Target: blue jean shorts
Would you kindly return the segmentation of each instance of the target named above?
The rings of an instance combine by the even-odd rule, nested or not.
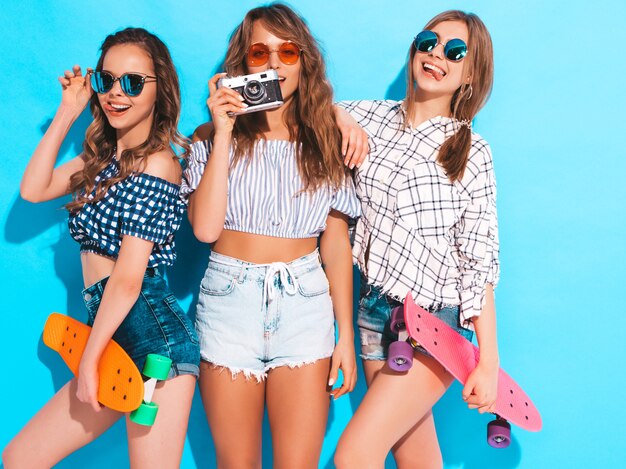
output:
[[[297,367],[330,357],[334,349],[334,315],[329,290],[329,283],[320,262],[319,255],[317,251],[288,263],[254,264],[217,253],[211,252],[208,266],[201,284],[196,317],[196,328],[200,341],[201,359],[215,366],[228,369],[234,379],[238,373],[244,373],[246,378],[254,377],[259,382],[266,378],[268,370],[282,366]]]
[[[384,294],[376,287],[367,284],[365,279],[361,278],[361,291],[358,314],[358,324],[361,342],[361,358],[367,360],[387,360],[389,344],[399,339],[398,335],[393,332],[390,327],[391,310],[404,304]],[[460,310],[458,306],[448,306],[432,312],[437,318],[443,321],[471,342],[474,333],[460,325]],[[423,348],[418,346],[415,350],[424,354],[429,355]]]
[[[125,350],[135,363],[139,370],[143,369],[146,357],[150,353],[162,355],[170,358],[173,362],[168,379],[184,374],[199,375],[199,346],[195,330],[191,321],[179,305],[175,297],[169,290],[164,279],[156,269],[148,268],[144,277],[139,297],[113,336],[114,340]],[[107,277],[83,290],[82,294],[88,313],[88,325],[93,325],[108,278]]]

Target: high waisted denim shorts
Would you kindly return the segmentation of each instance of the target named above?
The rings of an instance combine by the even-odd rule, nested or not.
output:
[[[358,324],[361,342],[361,358],[367,360],[387,360],[389,344],[399,339],[398,335],[392,332],[390,326],[391,311],[397,306],[401,307],[402,303],[384,294],[376,287],[367,284],[365,279],[361,278],[361,291],[358,315]],[[474,332],[459,325],[460,311],[458,306],[448,306],[432,312],[437,318],[443,321],[471,342]],[[429,355],[423,348],[418,346],[415,350],[424,354]]]
[[[114,340],[126,351],[141,372],[144,365],[146,356],[151,353],[162,355],[170,358],[173,362],[168,379],[184,374],[199,375],[199,347],[197,337],[192,323],[168,288],[164,279],[155,269],[148,268],[144,277],[139,297],[113,336]],[[108,277],[83,290],[82,294],[88,313],[88,325],[93,325],[108,278]]]
[[[317,251],[288,263],[255,264],[212,252],[206,272],[201,284],[196,319],[196,327],[200,340],[201,359],[215,366],[227,368],[234,377],[242,371],[247,379],[252,376],[259,381],[263,380],[271,369],[282,366],[298,367],[331,356],[334,348],[334,316],[328,281],[320,262],[319,255]]]

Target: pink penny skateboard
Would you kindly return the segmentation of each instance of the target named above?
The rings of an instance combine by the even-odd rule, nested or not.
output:
[[[479,359],[479,349],[445,323],[416,304],[409,292],[405,300],[403,308],[399,306],[392,311],[391,329],[399,335],[399,340],[392,343],[389,350],[388,365],[395,371],[407,371],[412,366],[414,347],[419,345],[432,355],[455,378],[463,384],[476,366]],[[528,396],[501,368],[498,377],[498,385],[495,415],[496,419],[488,424],[488,443],[495,448],[506,448],[510,443],[510,428],[509,421],[520,427],[529,431],[538,431],[543,427],[540,414]]]

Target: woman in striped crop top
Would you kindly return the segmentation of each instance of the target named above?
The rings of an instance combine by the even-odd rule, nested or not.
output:
[[[213,120],[212,127],[197,130],[207,138],[194,144],[184,178],[182,193],[189,197],[189,217],[198,240],[214,244],[200,290],[196,322],[201,348],[200,389],[216,449],[218,465],[225,467],[255,467],[259,464],[264,406],[267,402],[276,467],[317,467],[326,427],[330,394],[336,398],[352,390],[356,379],[352,318],[352,263],[347,220],[361,214],[351,178],[341,158],[341,139],[334,116],[331,91],[320,50],[304,22],[287,6],[276,4],[251,10],[231,37],[225,62],[227,74],[236,76],[273,69],[278,73],[284,104],[277,109],[235,116],[230,114],[246,109],[238,93],[226,87],[215,88],[221,73],[211,79],[208,104]],[[333,389],[340,368],[343,373],[343,385]],[[335,321],[339,336],[335,345]]]
[[[179,196],[182,169],[172,144],[188,149],[186,141],[177,131],[180,108],[180,95],[177,75],[167,48],[160,39],[143,29],[129,28],[106,37],[95,72],[90,69],[85,77],[78,65],[59,79],[63,89],[61,105],[27,166],[21,185],[21,197],[33,202],[47,201],[71,193],[75,196],[68,205],[70,234],[79,242],[84,285],[83,296],[92,328],[79,364],[77,376],[64,386],[29,422],[4,450],[2,460],[6,468],[52,467],[69,454],[94,440],[125,414],[100,406],[97,398],[99,386],[98,364],[109,339],[116,339],[141,371],[149,353],[171,357],[172,365],[168,378],[154,392],[153,400],[160,405],[158,417],[151,428],[127,420],[130,466],[176,468],[180,465],[191,403],[199,370],[199,347],[193,325],[169,290],[158,268],[174,263],[174,236],[180,224],[185,204]],[[90,101],[94,120],[85,133],[84,153],[64,164],[54,168],[59,149],[71,126]]]

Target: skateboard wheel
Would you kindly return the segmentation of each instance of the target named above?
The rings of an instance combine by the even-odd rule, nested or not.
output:
[[[497,418],[489,423],[487,427],[487,440],[489,445],[495,448],[505,448],[509,446],[511,441],[511,428],[509,423],[505,420],[501,418]]]
[[[163,380],[167,379],[169,372],[171,368],[172,360],[166,357],[160,355],[154,354],[148,354],[144,366],[142,374],[149,378],[154,378],[158,380]]]
[[[135,423],[141,425],[148,426],[152,426],[155,421],[158,409],[158,405],[152,402],[148,403],[143,402],[136,410],[130,413],[130,420]]]
[[[406,329],[404,317],[404,310],[403,306],[398,306],[393,308],[391,314],[390,323],[390,327],[393,333],[398,334],[402,330]]]
[[[387,362],[389,366],[393,371],[400,372],[408,371],[412,367],[413,357],[413,349],[409,343],[405,341],[395,341],[390,344]]]

